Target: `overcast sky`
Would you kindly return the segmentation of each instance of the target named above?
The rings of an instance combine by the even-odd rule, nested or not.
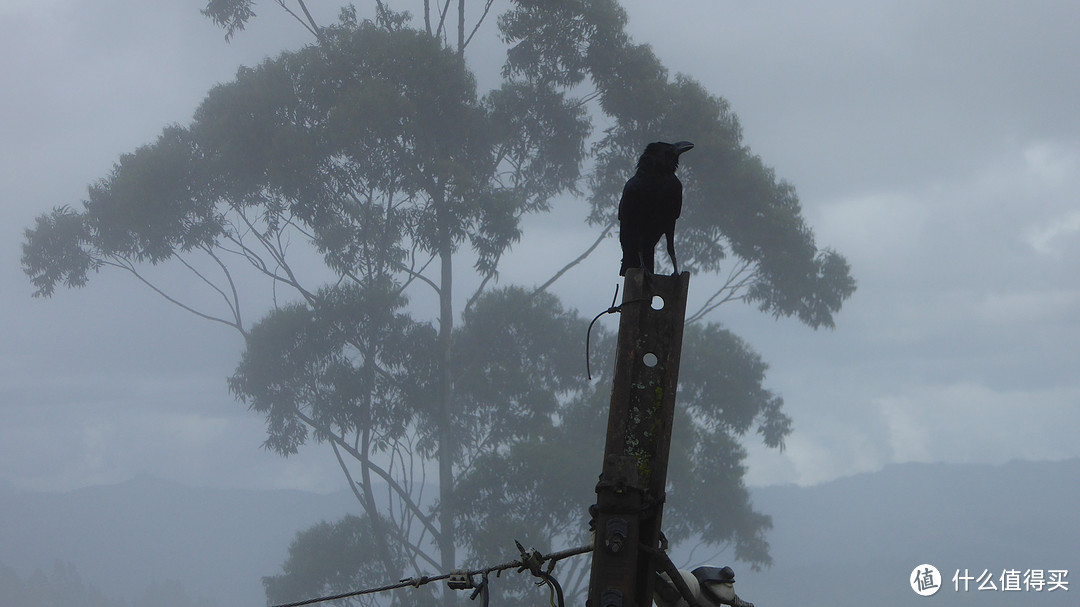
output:
[[[797,188],[818,243],[846,255],[860,288],[838,316],[836,330],[815,332],[792,320],[775,321],[748,308],[724,307],[715,318],[748,340],[771,365],[767,386],[783,395],[795,427],[782,454],[751,446],[750,483],[815,483],[900,462],[995,462],[1080,457],[1080,353],[1080,111],[1080,4],[1067,2],[950,1],[753,2],[706,0],[626,3],[635,40],[650,43],[670,71],[687,73],[729,101],[741,120],[746,143]],[[258,19],[226,45],[222,32],[198,13],[202,1],[6,0],[0,3],[0,136],[0,306],[0,486],[53,491],[124,480],[141,473],[196,485],[336,490],[344,486],[334,461],[317,446],[288,461],[261,449],[263,422],[228,395],[225,382],[243,346],[239,338],[166,304],[122,275],[99,274],[83,290],[60,290],[51,300],[34,299],[19,263],[22,234],[36,216],[64,203],[79,207],[89,183],[105,176],[119,156],[153,140],[168,123],[186,124],[211,85],[232,79],[237,67],[307,42],[303,31],[265,0]],[[572,205],[536,222],[503,267],[503,281],[536,284],[552,272],[526,263],[540,233],[563,239],[569,252],[595,238]],[[610,303],[619,251],[611,239],[560,283],[556,292],[585,315],[600,312]],[[474,67],[484,85],[500,58],[474,49]],[[326,23],[337,10],[318,13]]]

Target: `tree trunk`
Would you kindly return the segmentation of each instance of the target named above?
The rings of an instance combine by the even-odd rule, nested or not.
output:
[[[441,266],[440,289],[439,340],[440,354],[438,454],[439,478],[439,525],[440,529],[439,546],[443,571],[450,572],[456,568],[455,532],[455,512],[453,496],[453,458],[455,453],[451,423],[452,390],[451,353],[454,321],[452,299],[452,243],[447,229],[443,231],[439,253]],[[449,607],[455,603],[455,596],[446,588],[443,604]],[[440,224],[445,225],[440,216],[443,205],[437,205],[437,215]]]
[[[459,0],[458,5],[458,54],[463,56],[465,45],[465,0]]]

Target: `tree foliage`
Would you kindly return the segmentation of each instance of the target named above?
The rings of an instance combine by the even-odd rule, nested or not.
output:
[[[82,287],[96,270],[122,269],[176,305],[242,333],[246,348],[228,384],[234,395],[267,420],[266,447],[286,457],[314,441],[333,450],[363,515],[316,527],[296,538],[282,574],[265,580],[269,597],[290,597],[460,565],[462,559],[502,559],[512,537],[549,551],[583,539],[602,443],[609,382],[582,378],[583,319],[546,290],[565,268],[540,288],[492,287],[505,252],[521,237],[524,216],[550,211],[558,195],[586,195],[601,240],[614,226],[618,193],[645,141],[690,138],[697,147],[680,172],[687,189],[679,236],[681,260],[713,288],[702,307],[688,315],[671,463],[668,538],[734,545],[737,557],[756,565],[768,564],[768,517],[753,510],[744,484],[744,437],[755,432],[768,447],[781,447],[792,426],[779,397],[763,387],[766,365],[742,340],[707,317],[724,302],[747,300],[773,316],[793,316],[811,327],[827,327],[855,286],[843,256],[816,246],[794,191],[742,142],[740,127],[728,104],[685,75],[670,76],[649,48],[628,38],[625,12],[613,0],[516,1],[497,20],[508,53],[500,86],[482,95],[464,59],[470,39],[460,0],[456,46],[449,45],[450,3],[423,3],[422,27],[379,1],[374,20],[359,20],[355,9],[344,8],[337,23],[320,28],[302,3],[277,2],[316,36],[314,44],[239,70],[234,80],[211,89],[188,126],[169,125],[156,141],[121,157],[108,177],[92,185],[80,211],[64,205],[38,218],[26,233],[22,263],[39,296],[52,296],[57,286]],[[216,308],[180,296],[147,270],[166,263],[185,269],[219,302]],[[211,0],[203,12],[233,36],[255,15],[251,0]],[[248,321],[252,276],[268,279],[274,303],[257,323]],[[469,260],[481,283],[462,307],[455,295],[454,260]],[[425,299],[439,311],[434,321],[418,318],[416,302]],[[610,357],[615,337],[600,330],[596,351]],[[323,549],[348,558],[354,569],[331,568]],[[568,575],[581,583],[588,570],[577,564]],[[357,559],[357,546],[365,546],[377,559]]]
[[[613,123],[593,146],[596,164],[590,183],[591,223],[606,225],[614,223],[618,196],[627,171],[646,141],[687,138],[694,140],[695,152],[685,158],[679,175],[686,187],[679,236],[684,268],[692,272],[728,272],[728,276],[703,308],[690,316],[697,321],[722,302],[746,299],[774,316],[794,316],[812,327],[833,327],[833,316],[856,288],[846,261],[837,252],[816,247],[811,229],[806,225],[794,187],[781,179],[742,142],[741,125],[725,100],[707,92],[698,82],[683,74],[672,78],[648,46],[634,43],[625,32],[626,13],[614,0],[546,2],[531,0],[519,2],[499,20],[504,38],[511,46],[504,72],[563,87],[591,85],[601,109]]]
[[[290,545],[288,557],[283,565],[281,574],[264,578],[263,583],[269,604],[282,604],[304,600],[312,597],[342,594],[365,588],[378,587],[386,584],[384,563],[370,558],[370,539],[373,533],[370,518],[347,515],[337,522],[321,522],[297,534]],[[398,603],[404,605],[417,605],[430,604],[432,597],[429,587],[415,590]],[[400,570],[405,559],[398,544],[390,558]],[[374,596],[354,599],[361,604],[374,604]]]
[[[698,537],[709,544],[734,546],[737,558],[758,565],[770,562],[764,532],[772,526],[768,518],[753,511],[744,482],[746,451],[739,440],[754,431],[771,447],[782,447],[784,437],[791,431],[790,420],[781,410],[783,399],[762,387],[767,366],[739,337],[715,324],[689,329],[684,338],[677,409],[669,462],[669,498],[665,506],[665,535],[674,543]],[[558,411],[559,423],[541,433],[523,437],[508,446],[509,454],[485,453],[459,482],[469,515],[461,523],[463,539],[474,552],[482,552],[512,531],[521,534],[541,550],[560,550],[559,542],[585,542],[587,517],[579,505],[591,501],[596,472],[601,469],[605,438],[598,428],[605,428],[610,394],[607,382],[587,383],[567,397]],[[594,368],[613,369],[615,335],[604,332],[598,337]],[[497,553],[487,552],[486,558],[495,558]]]

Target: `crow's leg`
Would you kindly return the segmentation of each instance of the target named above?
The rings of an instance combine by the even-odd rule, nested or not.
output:
[[[646,261],[646,254],[644,248],[639,248],[638,251],[639,265],[646,273],[651,274],[653,270],[653,265],[652,260]]]
[[[673,276],[678,276],[679,274],[674,246],[673,237],[674,236],[673,231],[666,233],[666,237],[667,251],[673,265]]]

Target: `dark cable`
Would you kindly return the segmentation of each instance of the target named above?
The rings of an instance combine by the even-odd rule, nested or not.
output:
[[[479,593],[481,597],[481,607],[489,607],[489,582],[488,575],[486,572],[482,574],[482,580],[470,596],[470,600],[475,600]]]
[[[560,584],[558,582],[551,574],[544,572],[540,572],[540,576],[543,581],[539,584],[547,584],[554,590],[557,600],[557,607],[565,607],[564,594]]]

